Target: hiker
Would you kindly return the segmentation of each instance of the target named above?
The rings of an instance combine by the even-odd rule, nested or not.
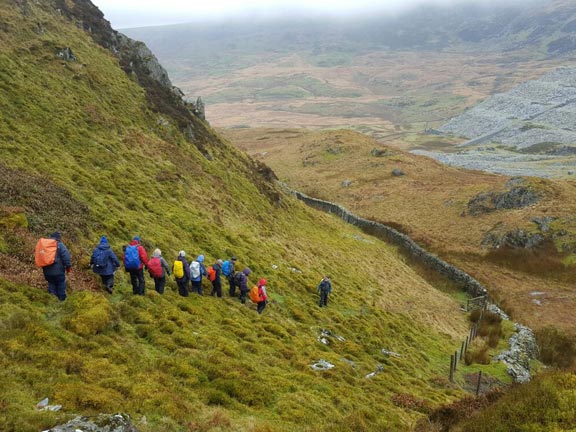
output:
[[[179,253],[177,258],[172,267],[172,271],[176,281],[178,288],[179,295],[185,297],[189,296],[188,283],[190,279],[190,271],[186,258],[185,260],[186,253],[182,249]]]
[[[202,284],[202,278],[207,275],[206,269],[203,263],[205,259],[204,255],[199,255],[196,260],[192,261],[190,265],[190,275],[192,288],[192,292],[195,292],[200,295],[203,295]]]
[[[109,243],[106,236],[102,236],[98,245],[93,252],[90,261],[90,265],[96,274],[100,275],[103,284],[106,291],[111,294],[113,293],[114,281],[114,275],[116,271],[120,266],[120,263],[116,255],[110,247]]]
[[[235,297],[235,285],[234,281],[235,269],[235,264],[238,259],[234,256],[229,260],[224,261],[222,265],[222,274],[227,278],[229,285],[229,293],[230,297]]]
[[[234,281],[235,285],[239,288],[240,292],[240,300],[242,304],[245,304],[247,294],[249,291],[247,278],[252,271],[247,267],[241,272],[237,272],[234,277]]]
[[[35,251],[36,264],[42,267],[45,279],[48,283],[48,292],[56,297],[61,301],[66,300],[66,273],[70,272],[72,267],[70,254],[67,248],[61,241],[61,232],[54,232],[48,240],[53,240],[48,242],[46,249],[42,250],[38,250],[38,245]],[[39,255],[46,253],[52,255],[46,262],[38,262]],[[49,247],[53,252],[48,252]],[[41,239],[40,241],[47,239]],[[54,246],[54,240],[56,243]]]
[[[267,303],[267,299],[266,284],[267,283],[266,279],[263,278],[259,280],[257,288],[258,288],[259,301],[257,304],[257,310],[259,314],[263,314],[262,313]]]
[[[332,287],[331,283],[330,278],[329,276],[325,276],[321,281],[318,286],[317,290],[320,294],[320,300],[319,305],[320,307],[325,306],[327,306],[328,300],[328,296],[332,291]]]
[[[221,277],[223,261],[220,259],[218,259],[217,262],[207,269],[208,277],[212,284],[213,288],[211,292],[211,296],[217,295],[220,299],[222,296],[222,292]]]
[[[168,264],[162,256],[161,250],[157,248],[153,251],[153,256],[148,262],[147,266],[150,276],[154,279],[155,285],[155,289],[159,294],[163,294],[164,292],[166,281],[166,275],[170,276],[170,272]]]
[[[126,271],[130,273],[130,277],[134,295],[145,295],[145,283],[143,267],[148,264],[148,258],[146,250],[140,243],[141,239],[139,236],[135,236],[126,248],[123,257],[124,264]]]

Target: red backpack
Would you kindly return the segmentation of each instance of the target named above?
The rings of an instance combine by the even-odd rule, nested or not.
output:
[[[149,260],[147,265],[149,273],[152,278],[161,278],[163,274],[163,271],[161,261],[159,257],[154,257]]]
[[[216,280],[216,270],[212,267],[214,266],[209,266],[207,269],[207,275],[208,279],[212,282]]]

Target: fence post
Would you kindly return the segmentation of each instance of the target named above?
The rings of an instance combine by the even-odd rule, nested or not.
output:
[[[476,391],[476,396],[480,395],[479,394],[481,384],[482,372],[483,371],[479,371],[478,375],[478,379]]]
[[[454,358],[452,354],[451,353],[450,362],[450,367],[449,378],[450,382],[453,382],[454,363]]]
[[[465,342],[463,341],[461,346],[460,353],[460,360],[461,362],[464,355]]]
[[[454,360],[455,358],[454,365],[454,371],[458,370],[457,369],[458,357],[458,350],[456,350],[454,354]]]

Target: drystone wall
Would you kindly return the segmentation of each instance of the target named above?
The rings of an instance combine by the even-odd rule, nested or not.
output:
[[[474,297],[486,295],[487,291],[485,287],[465,272],[449,264],[435,255],[430,253],[421,247],[408,236],[388,226],[359,217],[353,214],[341,206],[330,202],[313,198],[296,191],[294,194],[297,198],[312,207],[336,215],[345,221],[360,228],[366,233],[399,246],[414,259],[426,266],[440,273],[452,281],[462,286],[465,291],[470,295]]]

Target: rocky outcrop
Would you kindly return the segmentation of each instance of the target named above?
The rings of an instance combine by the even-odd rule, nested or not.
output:
[[[490,233],[486,234],[482,242],[482,246],[486,246],[495,249],[505,247],[515,249],[531,249],[536,248],[542,245],[546,239],[541,233],[532,233],[519,229],[502,234]]]
[[[501,192],[491,192],[481,193],[472,198],[467,205],[467,214],[474,216],[478,216],[498,210],[507,209],[520,209],[534,204],[539,201],[539,196],[528,186],[516,186],[507,191]]]
[[[179,128],[190,141],[210,160],[210,156],[202,143],[196,139],[196,135],[192,132],[195,128],[195,122],[197,110],[194,104],[190,104],[183,99],[181,91],[172,85],[167,73],[155,56],[145,44],[131,39],[113,29],[100,10],[89,0],[76,0],[72,2],[64,0],[55,0],[55,7],[57,12],[74,23],[88,33],[96,43],[112,52],[119,60],[120,65],[126,73],[133,75],[138,83],[146,92],[148,105],[154,111],[168,116],[176,122]],[[50,7],[47,2],[41,7]]]
[[[462,286],[464,290],[474,297],[484,295],[488,292],[485,287],[465,272],[451,265],[435,255],[431,254],[416,243],[408,236],[391,227],[356,216],[341,206],[330,202],[312,198],[300,192],[292,192],[296,197],[312,207],[330,213],[334,214],[351,224],[357,226],[367,233],[383,240],[388,241],[399,246],[408,254],[417,261],[430,268],[440,273],[452,281]]]
[[[94,417],[77,417],[65,424],[64,425],[56,426],[44,432],[76,432],[80,431],[85,432],[138,432],[138,431],[127,414],[119,414],[109,415],[101,414]]]

